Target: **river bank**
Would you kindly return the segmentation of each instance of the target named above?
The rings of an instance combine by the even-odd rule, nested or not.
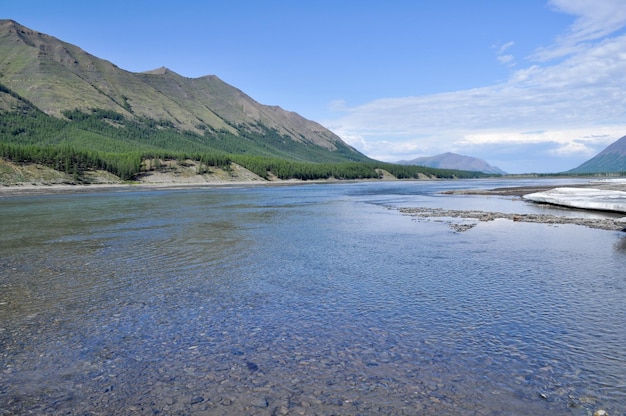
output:
[[[584,184],[569,184],[559,185],[558,189],[563,189],[571,191],[568,196],[551,202],[546,198],[533,198],[532,195],[552,195],[556,189],[554,185],[540,185],[486,189],[471,189],[451,190],[440,192],[445,195],[467,195],[511,197],[528,200],[534,203],[556,205],[563,207],[569,210],[584,212],[591,211],[604,211],[601,204],[594,208],[587,208],[585,203],[579,206],[569,204],[568,198],[584,198],[586,194],[600,195],[605,194],[609,196],[626,191],[626,181],[621,179],[615,180],[597,180]],[[532,214],[493,212],[478,210],[452,210],[415,207],[398,209],[404,214],[421,218],[457,218],[478,220],[479,222],[492,221],[498,219],[505,219],[517,222],[524,222],[550,224],[573,224],[598,229],[618,231],[626,231],[626,217],[619,218],[614,214],[609,215],[605,218],[594,218],[545,214]],[[450,222],[450,227],[454,230],[460,232],[473,228],[477,223],[460,223]],[[626,211],[606,208],[606,211],[617,211],[617,215]],[[576,194],[577,189],[582,196]]]
[[[497,219],[505,219],[517,222],[540,223],[553,225],[570,224],[585,226],[591,228],[618,231],[626,231],[626,217],[622,218],[601,218],[567,217],[544,214],[517,214],[497,212],[491,212],[471,210],[453,210],[414,207],[412,208],[401,208],[398,210],[404,214],[419,218],[457,218],[478,220],[480,222],[484,222],[493,221]],[[459,232],[466,231],[477,225],[477,223],[461,223],[450,221],[449,225],[453,230]]]
[[[529,186],[501,187],[490,189],[470,189],[450,190],[441,192],[441,194],[470,195],[514,196],[521,197],[528,194],[547,191],[554,188],[554,185],[537,185],[535,186]],[[617,179],[613,180],[591,180],[587,183],[579,184],[568,184],[558,185],[560,187],[592,188],[597,189],[617,191],[626,191],[626,179]]]
[[[6,186],[0,186],[0,198],[9,196],[32,195],[86,193],[104,191],[131,191],[155,189],[181,189],[200,188],[258,186],[292,184],[296,182],[288,181],[281,181],[277,182],[269,181],[231,181],[193,182],[186,183],[182,182],[136,182],[101,184],[24,184]]]

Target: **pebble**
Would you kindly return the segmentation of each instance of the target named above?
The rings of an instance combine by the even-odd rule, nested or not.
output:
[[[250,370],[252,372],[258,371],[259,369],[258,365],[252,362],[248,361],[247,363],[246,361],[246,365],[249,371]]]
[[[255,407],[261,408],[265,408],[269,406],[269,404],[266,398],[260,398],[256,400],[251,404]]]
[[[238,330],[236,324],[250,319],[259,311],[242,312],[233,307],[221,313],[218,307],[209,311],[219,317],[214,320],[208,317],[177,330],[170,315],[140,321],[148,327],[145,333],[133,334],[134,316],[145,317],[150,311],[140,304],[127,303],[122,309],[130,315],[113,314],[112,324],[105,322],[93,327],[88,340],[99,341],[92,345],[81,343],[76,350],[61,348],[83,337],[52,332],[50,322],[65,323],[43,313],[29,315],[30,320],[19,328],[10,321],[2,322],[0,344],[7,347],[0,351],[0,414],[96,414],[104,408],[116,413],[167,414],[221,415],[259,414],[450,414],[441,409],[463,409],[466,414],[487,415],[507,406],[508,396],[490,397],[494,387],[479,385],[469,369],[456,366],[439,353],[446,348],[436,337],[427,337],[415,343],[415,336],[403,328],[395,332],[373,327],[364,329],[340,322],[318,322],[302,312],[307,330],[299,320],[263,332],[254,330],[255,340],[248,339],[249,331]],[[599,400],[571,395],[564,389],[547,388],[540,401],[535,385],[540,380],[556,377],[558,370],[548,366],[531,367],[511,376],[522,385],[529,404],[552,409],[579,406],[591,411],[601,405]],[[340,332],[341,345],[328,338],[314,338],[327,330]],[[340,314],[351,306],[333,300],[325,306]],[[619,402],[602,400],[613,414],[623,414]],[[219,324],[220,313],[232,320],[231,324]],[[58,336],[49,342],[41,344],[48,332]],[[57,350],[67,354],[61,362],[56,361]],[[605,410],[599,409],[592,416],[609,416]],[[31,375],[35,381],[24,386],[24,377]],[[202,337],[194,337],[193,330],[201,328]],[[150,328],[152,320],[164,329]],[[74,355],[76,359],[66,368],[62,368]],[[63,401],[57,398],[67,396],[73,399]],[[162,336],[172,332],[175,338]]]
[[[191,399],[191,403],[192,405],[201,403],[202,402],[205,400],[202,396],[196,396]]]

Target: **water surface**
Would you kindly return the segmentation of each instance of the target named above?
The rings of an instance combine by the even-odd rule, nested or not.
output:
[[[435,192],[451,188],[509,186],[501,181],[458,181],[339,184],[252,188],[165,190],[0,198],[0,414],[293,414],[586,415],[600,407],[613,415],[626,415],[626,274],[626,239],[623,233],[595,230],[572,225],[552,226],[496,220],[459,234],[437,219],[416,221],[392,208],[418,206],[528,213],[538,211],[560,215],[597,215],[543,207],[511,198],[439,195]]]

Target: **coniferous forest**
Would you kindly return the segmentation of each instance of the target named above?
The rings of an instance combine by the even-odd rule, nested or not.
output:
[[[487,176],[481,173],[392,164],[376,161],[363,157],[359,160],[353,160],[353,154],[347,146],[330,152],[283,137],[274,130],[259,124],[254,127],[259,133],[250,132],[245,135],[236,135],[226,130],[217,131],[205,129],[204,134],[176,129],[171,122],[144,118],[129,119],[111,110],[63,111],[64,119],[51,117],[27,104],[16,111],[0,114],[0,156],[15,163],[37,163],[73,175],[76,180],[87,170],[105,170],[125,180],[131,180],[144,169],[142,162],[149,159],[165,160],[172,159],[180,160],[191,159],[206,167],[228,168],[231,163],[236,163],[265,179],[272,175],[280,179],[294,179],[309,180],[335,178],[340,179],[371,179],[381,177],[381,168],[400,179],[417,178],[424,175],[440,178],[465,178]]]

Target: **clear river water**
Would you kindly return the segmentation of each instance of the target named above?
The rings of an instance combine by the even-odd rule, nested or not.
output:
[[[552,415],[589,415],[602,408],[611,416],[626,415],[626,233],[591,229],[580,226],[520,223],[502,219],[479,224],[460,233],[449,226],[464,219],[416,218],[398,212],[399,207],[434,207],[507,212],[602,216],[606,214],[550,208],[509,197],[440,195],[441,190],[534,184],[538,181],[473,180],[351,183],[190,189],[128,189],[65,194],[0,197],[0,414],[91,415]]]

